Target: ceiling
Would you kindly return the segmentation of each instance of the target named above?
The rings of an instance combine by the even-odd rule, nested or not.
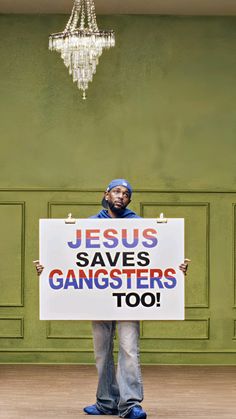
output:
[[[148,14],[171,15],[236,15],[236,0],[95,0],[96,12],[98,14]],[[65,13],[69,14],[72,8],[73,0],[0,0],[0,13],[20,13],[24,14],[29,13]]]

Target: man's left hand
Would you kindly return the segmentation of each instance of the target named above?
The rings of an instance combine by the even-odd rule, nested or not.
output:
[[[185,276],[187,275],[188,263],[192,260],[185,258],[183,263],[179,266],[179,269],[183,272]]]

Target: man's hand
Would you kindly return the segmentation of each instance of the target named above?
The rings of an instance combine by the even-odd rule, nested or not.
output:
[[[44,268],[44,266],[40,264],[40,261],[38,260],[33,261],[34,264],[38,275],[39,276],[40,276]]]
[[[183,272],[185,276],[187,275],[188,263],[192,260],[185,258],[184,260],[184,264],[183,262],[179,267],[179,269]]]

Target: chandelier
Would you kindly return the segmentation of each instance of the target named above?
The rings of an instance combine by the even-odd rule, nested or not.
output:
[[[63,32],[56,33],[49,35],[49,49],[60,53],[65,65],[68,69],[70,75],[72,75],[73,81],[77,83],[78,88],[83,91],[82,98],[86,100],[86,91],[88,88],[88,83],[92,81],[94,75],[101,55],[104,49],[108,49],[115,45],[114,30],[106,30],[102,31],[98,29],[95,10],[94,0],[74,0],[74,3],[70,17]]]

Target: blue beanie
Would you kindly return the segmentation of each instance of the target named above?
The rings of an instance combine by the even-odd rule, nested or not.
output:
[[[122,186],[126,187],[129,192],[131,198],[131,196],[133,191],[131,186],[129,182],[125,179],[115,179],[111,181],[106,189],[106,192],[108,192],[112,189],[117,186]],[[104,197],[103,196],[102,202],[102,206],[105,208],[109,207],[108,206],[108,204]]]

